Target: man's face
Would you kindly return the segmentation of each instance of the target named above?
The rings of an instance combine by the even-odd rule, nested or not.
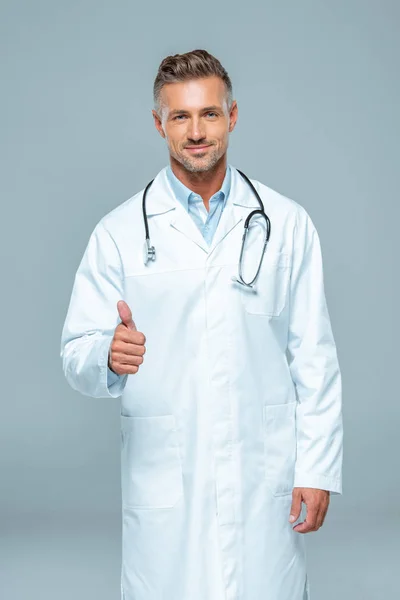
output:
[[[160,96],[160,114],[153,112],[156,127],[160,133],[166,140],[171,156],[190,172],[199,172],[211,170],[227,151],[229,134],[234,128],[237,118],[237,106],[235,101],[229,111],[227,104],[227,94],[224,82],[218,77],[212,77],[203,78],[163,85]]]

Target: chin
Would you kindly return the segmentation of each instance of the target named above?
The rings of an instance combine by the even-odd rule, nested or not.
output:
[[[195,172],[204,172],[210,170],[210,166],[208,165],[196,165],[190,164],[192,165],[184,165],[187,170],[194,173]]]
[[[195,173],[196,172],[205,172],[211,170],[217,163],[220,158],[221,157],[215,156],[211,157],[207,157],[206,159],[203,157],[198,157],[198,160],[191,160],[189,161],[186,157],[182,157],[180,161],[187,171]]]

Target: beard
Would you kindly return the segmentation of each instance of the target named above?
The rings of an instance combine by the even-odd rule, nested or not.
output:
[[[211,170],[218,162],[224,153],[224,150],[216,147],[211,147],[211,151],[210,149],[202,155],[193,156],[193,157],[185,155],[182,151],[182,153],[171,152],[171,155],[180,163],[181,163],[186,170],[193,173],[205,172]]]

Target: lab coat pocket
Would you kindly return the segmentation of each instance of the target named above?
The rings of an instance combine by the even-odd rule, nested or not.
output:
[[[281,314],[286,302],[290,270],[290,259],[289,254],[282,252],[270,252],[267,245],[258,276],[252,287],[240,285],[240,292],[243,305],[246,312],[250,314],[277,317]],[[247,282],[251,281],[256,274],[260,258],[260,254],[254,251],[247,254],[247,262],[243,261],[243,279]]]
[[[292,492],[294,481],[294,473],[296,457],[296,409],[297,401],[275,405],[263,405],[264,444],[265,450],[265,474],[269,486],[275,496],[279,496],[288,494]]]
[[[182,470],[176,427],[175,418],[172,414],[158,416],[129,416],[121,415],[121,470],[122,502],[125,507],[132,508],[172,508],[178,501],[183,493]]]

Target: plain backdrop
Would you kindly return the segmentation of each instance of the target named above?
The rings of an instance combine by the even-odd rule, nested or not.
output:
[[[344,435],[344,495],[332,498],[325,524],[317,533],[308,534],[312,600],[378,600],[396,597],[395,566],[400,557],[396,540],[400,532],[398,343],[399,271],[399,112],[400,4],[394,0],[357,0],[272,2],[146,2],[75,0],[4,1],[0,2],[1,86],[0,104],[1,276],[2,382],[0,429],[0,596],[9,600],[118,599],[120,547],[119,399],[92,399],[72,390],[63,377],[60,355],[60,336],[72,288],[73,278],[93,228],[103,215],[139,191],[169,161],[166,146],[154,127],[152,116],[152,87],[159,63],[165,56],[203,47],[219,58],[231,76],[240,113],[237,125],[230,138],[228,161],[248,174],[302,204],[312,217],[320,236],[323,253],[326,293],[343,379]]]

